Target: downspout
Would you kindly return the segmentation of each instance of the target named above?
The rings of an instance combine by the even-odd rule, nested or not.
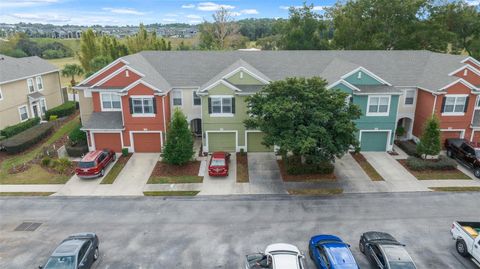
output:
[[[435,97],[434,102],[433,108],[432,111],[432,116],[434,116],[435,112],[435,111],[437,100],[438,95],[437,95],[433,93],[431,94]]]
[[[165,109],[165,95],[163,95],[162,98],[162,103],[163,119],[164,131],[165,141],[166,139],[166,134],[167,136],[166,131],[167,131],[166,128],[166,121],[165,112],[166,114]]]

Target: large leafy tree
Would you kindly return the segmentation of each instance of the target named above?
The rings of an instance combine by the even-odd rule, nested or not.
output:
[[[91,63],[92,59],[96,57],[98,53],[97,39],[96,35],[92,29],[87,29],[87,30],[83,32],[81,37],[79,57],[82,66],[84,70],[88,73],[92,71]]]
[[[357,106],[346,102],[348,95],[338,90],[326,90],[327,82],[323,79],[315,77],[313,78],[289,78],[285,80],[273,82],[267,85],[258,93],[247,98],[248,113],[253,116],[245,121],[247,128],[257,128],[265,133],[264,144],[269,146],[278,145],[282,154],[289,152],[312,163],[318,163],[328,161],[334,161],[335,156],[340,157],[353,145],[357,145],[356,134],[357,130],[355,126],[354,120],[359,118],[361,111]]]
[[[185,164],[191,160],[194,153],[193,148],[193,136],[191,132],[188,127],[188,123],[186,118],[180,109],[176,109],[174,112],[172,121],[169,129],[167,133],[168,138],[163,152],[163,160],[167,163],[177,165],[181,165]]]
[[[227,49],[233,47],[243,47],[246,42],[245,38],[238,34],[239,26],[235,23],[231,12],[224,8],[221,8],[212,15],[213,21],[212,23],[206,21],[201,24],[199,28],[200,34],[200,48],[208,50],[221,49]]]

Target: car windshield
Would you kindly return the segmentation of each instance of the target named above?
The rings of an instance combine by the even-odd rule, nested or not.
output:
[[[415,265],[413,263],[409,262],[396,262],[394,263],[390,263],[390,268],[393,269],[416,269]]]
[[[92,161],[88,162],[82,162],[84,161],[78,163],[78,167],[83,168],[90,168],[95,166],[95,162]]]
[[[211,166],[225,166],[225,160],[223,159],[212,159],[211,164]]]
[[[475,153],[476,157],[480,159],[480,149],[475,149]]]
[[[332,260],[333,264],[337,265],[348,264],[356,264],[356,263],[350,251],[345,247],[329,247],[328,250],[330,256]]]
[[[54,256],[49,259],[44,268],[45,269],[74,269],[75,267],[75,257],[73,256],[64,256],[58,257]]]

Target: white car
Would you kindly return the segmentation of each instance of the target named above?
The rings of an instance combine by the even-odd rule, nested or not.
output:
[[[480,267],[480,222],[465,222],[457,221],[452,224],[451,232],[454,240],[456,240],[456,246],[457,252],[461,255],[465,257],[471,257],[473,262]]]
[[[304,263],[305,257],[296,246],[290,244],[280,243],[272,244],[267,247],[264,253],[260,253],[250,254],[246,256],[245,269],[259,269],[263,268],[276,269],[304,269],[306,268]]]

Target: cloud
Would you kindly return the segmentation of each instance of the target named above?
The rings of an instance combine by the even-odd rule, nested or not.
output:
[[[231,16],[238,17],[236,16],[240,16],[243,15],[239,12],[229,12]]]
[[[137,15],[142,15],[146,14],[145,12],[141,12],[136,10],[132,8],[103,8],[103,10],[108,11],[112,13],[119,14]]]
[[[166,18],[162,19],[162,21],[167,22],[174,22],[178,21],[175,19],[169,18]]]
[[[198,15],[190,14],[191,15],[187,15],[186,18],[191,19],[201,19],[202,17]]]
[[[222,8],[229,10],[230,9],[234,9],[235,7],[236,6],[221,4],[219,4],[211,2],[202,2],[197,5],[197,9],[201,11],[216,11],[221,9]]]
[[[260,13],[255,9],[243,9],[245,10],[241,10],[240,13],[247,15],[251,15],[258,14]]]
[[[195,5],[193,4],[184,4],[180,7],[182,8],[189,9],[195,8]]]
[[[480,0],[468,0],[466,1],[468,5],[475,6],[480,6]]]
[[[51,13],[47,12],[49,13],[13,13],[12,16],[16,18],[21,20],[38,22],[47,21],[53,23],[65,23],[70,22],[71,18],[65,16],[61,16],[55,13]]]
[[[88,13],[76,13],[71,16],[66,14],[70,14],[67,12],[58,13],[46,12],[41,12],[29,13],[25,12],[23,13],[15,13],[7,15],[0,15],[0,21],[8,23],[17,23],[20,21],[34,23],[44,23],[58,25],[66,25],[64,24],[79,25],[124,25],[128,22],[123,21],[119,21],[116,17],[105,16],[105,14],[95,13],[90,12]],[[57,15],[59,14],[63,14],[65,15]]]
[[[58,0],[1,0],[0,3],[0,7],[3,8],[12,8],[27,7],[52,4],[60,1]]]

